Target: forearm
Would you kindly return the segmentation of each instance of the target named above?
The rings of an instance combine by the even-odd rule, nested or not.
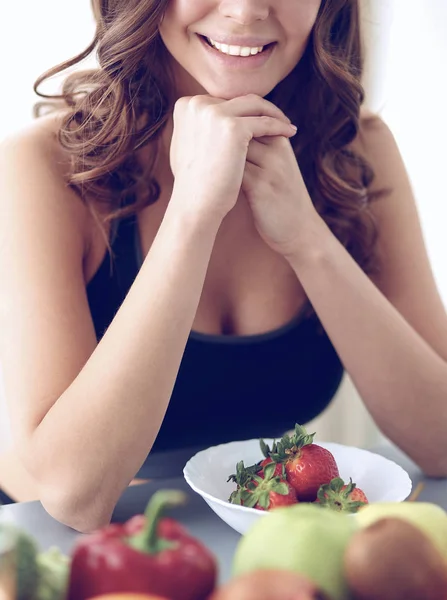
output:
[[[197,223],[192,219],[180,219],[168,210],[155,241],[129,293],[104,336],[78,376],[52,407],[35,431],[28,448],[33,474],[48,494],[47,508],[82,514],[85,506],[94,501],[96,513],[91,519],[106,520],[120,495],[139,469],[152,446],[166,411],[186,343],[197,308],[218,225]],[[54,515],[61,520],[65,518],[63,514]]]
[[[414,459],[428,474],[442,475],[447,473],[447,439],[445,433],[447,425],[447,364],[408,323],[363,272],[322,221],[317,217],[303,233],[300,243],[288,259],[304,288],[333,344],[371,414],[382,431]]]

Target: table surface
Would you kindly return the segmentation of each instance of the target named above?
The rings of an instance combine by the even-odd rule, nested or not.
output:
[[[170,510],[170,516],[177,519],[185,525],[193,535],[201,540],[213,551],[219,561],[220,582],[225,582],[230,578],[232,557],[241,536],[226,524],[212,511],[201,497],[191,490],[182,477],[178,476],[167,478],[157,478],[146,484],[127,488],[116,505],[112,520],[116,522],[123,522],[135,514],[142,513],[151,495],[159,489],[180,489],[186,492],[189,502],[183,507]],[[29,502],[3,506],[0,511],[1,520],[11,522],[32,534],[43,550],[55,545],[65,553],[69,554],[77,537],[81,534],[57,522],[47,513],[39,502]],[[409,474],[413,483],[413,489],[421,480],[425,484],[418,500],[436,503],[447,510],[447,479],[426,479],[417,466],[392,445],[383,445],[372,449],[372,450],[400,464]]]

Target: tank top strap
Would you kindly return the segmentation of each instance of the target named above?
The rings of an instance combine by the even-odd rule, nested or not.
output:
[[[120,288],[123,292],[123,297],[126,295],[137,275],[140,267],[138,258],[139,254],[138,247],[139,240],[137,215],[131,215],[115,222],[112,228],[111,244],[112,254],[110,263],[112,271]]]

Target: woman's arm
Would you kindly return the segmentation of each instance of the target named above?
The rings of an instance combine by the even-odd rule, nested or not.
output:
[[[1,356],[14,433],[23,462],[38,484],[42,502],[49,512],[59,520],[77,529],[88,530],[107,522],[120,495],[143,463],[155,439],[164,416],[200,296],[209,259],[219,224],[216,220],[188,219],[168,211],[151,250],[134,284],[101,342],[97,345],[86,296],[82,265],[86,241],[82,238],[84,211],[80,201],[52,171],[52,162],[42,151],[42,144],[27,137],[4,145],[1,154],[0,274],[1,288],[0,316]]]
[[[220,223],[238,199],[249,141],[256,136],[292,136],[295,132],[282,112],[264,99],[249,95],[226,102],[206,96],[179,99],[175,106],[173,140],[170,146],[171,164],[175,182],[169,205],[151,248],[130,290],[100,343],[97,345],[86,293],[83,268],[88,242],[86,221],[89,210],[66,184],[60,149],[56,142],[49,144],[47,134],[43,145],[39,122],[30,133],[15,136],[0,148],[0,350],[13,431],[21,458],[38,486],[42,502],[53,517],[79,530],[90,530],[108,522],[117,500],[142,465],[153,444],[165,414],[202,291],[209,260]]]
[[[392,190],[376,203],[373,209],[377,217],[379,233],[379,255],[382,267],[374,283],[367,277],[316,214],[302,229],[294,251],[288,258],[367,407],[383,432],[414,459],[428,475],[447,477],[447,316],[437,290],[426,253],[412,190],[396,144],[388,128],[377,118],[366,120],[356,147],[369,160],[376,174],[375,188]]]

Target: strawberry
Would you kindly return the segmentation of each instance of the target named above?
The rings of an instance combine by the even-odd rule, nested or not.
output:
[[[238,463],[239,471],[239,481],[243,482],[236,491],[232,493],[229,499],[231,503],[239,504],[251,508],[255,508],[261,510],[268,510],[297,503],[296,493],[292,486],[284,479],[274,475],[276,467],[275,463],[269,463],[264,470],[264,477],[254,474],[250,470],[252,467],[243,470],[243,464]]]
[[[272,447],[272,451],[270,449],[268,445],[261,438],[260,443],[261,450],[265,458],[258,463],[260,470],[257,474],[261,477],[264,477],[264,470],[267,465],[274,462],[270,455],[271,452],[276,451],[276,442],[274,442]],[[279,476],[285,479],[285,474],[284,465],[281,463],[276,463],[276,467],[274,472],[274,476]]]
[[[336,477],[328,484],[322,485],[318,491],[316,502],[319,502],[322,507],[328,508],[340,512],[355,513],[363,506],[369,502],[364,492],[353,483],[351,478],[348,485],[340,477]]]
[[[229,498],[229,502],[235,504],[242,504],[241,497],[241,492],[246,489],[246,485],[252,480],[253,476],[259,472],[260,468],[258,464],[252,466],[246,467],[245,466],[243,461],[239,461],[236,466],[236,474],[233,474],[228,477],[227,482],[234,481],[237,485],[236,491],[233,491]]]
[[[290,436],[286,433],[281,440],[275,443],[274,449],[268,455],[277,463],[284,463],[287,481],[296,489],[298,501],[315,501],[319,487],[339,476],[338,466],[332,453],[318,445],[313,443],[314,434],[307,434],[306,429],[296,423],[294,435]]]
[[[287,494],[283,494],[282,492],[272,489],[268,492],[268,496],[260,496],[258,501],[254,508],[260,510],[265,510],[269,511],[281,507],[297,504],[298,500],[294,489],[285,479],[280,479],[278,486],[285,486],[288,490]]]
[[[263,460],[259,463],[260,469],[261,470],[257,473],[260,477],[264,477],[264,474],[265,468],[268,464],[272,464],[274,462],[272,458],[271,459],[270,457]],[[275,463],[275,465],[274,476],[278,476],[284,478],[285,478],[285,472],[284,465],[280,463]]]

